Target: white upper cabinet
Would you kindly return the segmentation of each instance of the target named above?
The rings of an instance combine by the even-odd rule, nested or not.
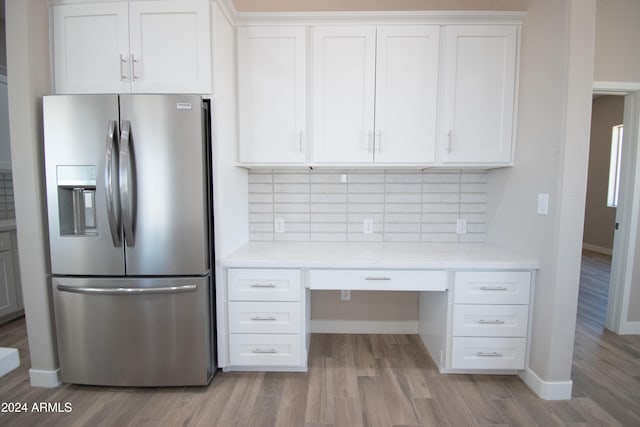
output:
[[[238,56],[239,159],[240,163],[304,163],[306,159],[306,93],[307,89],[306,74],[306,28],[301,26],[259,26],[253,27],[238,27],[237,34]]]
[[[375,27],[319,27],[314,29],[313,86],[313,161],[321,163],[385,163],[427,164],[435,162],[436,121],[439,56],[439,27],[430,25],[388,25]]]
[[[56,93],[111,93],[126,92],[130,91],[129,72],[129,34],[128,3],[101,3],[61,5],[53,7],[54,66]]]
[[[378,27],[377,32],[375,111],[375,144],[374,161],[384,163],[433,163],[435,159],[437,105],[438,98],[439,27],[427,25],[396,25]]]
[[[517,54],[517,27],[509,25],[461,25],[448,27],[446,37],[447,52],[444,76],[443,111],[441,132],[440,159],[442,163],[453,164],[472,164],[509,165],[512,161],[512,148],[514,125],[515,93]]]
[[[201,0],[139,1],[106,3],[66,4],[53,6],[54,68],[56,93],[111,93],[128,92],[151,93],[211,93],[211,79],[210,18],[208,1]]]
[[[346,163],[370,162],[373,160],[374,126],[375,71],[376,28],[371,26],[348,26],[332,27],[314,27],[312,43],[313,54],[312,63],[312,84],[313,162]]]

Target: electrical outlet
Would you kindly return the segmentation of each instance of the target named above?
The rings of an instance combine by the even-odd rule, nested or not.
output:
[[[537,206],[537,214],[542,215],[548,215],[549,205],[549,194],[547,193],[539,193],[538,195]]]
[[[344,301],[349,301],[351,298],[351,294],[350,290],[341,290],[341,300]]]
[[[456,233],[459,234],[466,234],[467,232],[467,220],[465,219],[457,219],[456,228]]]
[[[285,223],[284,218],[275,218],[275,222],[274,226],[276,234],[277,233],[284,233],[285,231]]]
[[[363,233],[366,234],[373,234],[374,223],[373,219],[369,218],[365,218],[363,221]]]

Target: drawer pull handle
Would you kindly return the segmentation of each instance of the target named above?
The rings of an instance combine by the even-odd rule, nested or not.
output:
[[[277,353],[277,350],[275,349],[263,349],[257,348],[252,350],[252,353],[261,354],[273,354]]]
[[[390,277],[378,276],[369,276],[364,278],[366,279],[364,280],[371,281],[388,281],[392,279]]]
[[[251,284],[250,287],[253,288],[275,288],[276,286],[276,285],[271,283],[267,284],[261,284],[255,283],[257,284]]]
[[[503,320],[482,320],[482,319],[477,322],[480,324],[503,324],[506,322]]]
[[[496,352],[480,352],[476,353],[477,358],[478,357],[502,357],[503,355],[502,353]]]
[[[256,321],[273,321],[277,320],[275,316],[255,316],[251,318],[251,320]]]
[[[506,287],[498,286],[490,287],[492,286],[482,286],[480,289],[480,290],[485,291],[506,291],[507,289]]]

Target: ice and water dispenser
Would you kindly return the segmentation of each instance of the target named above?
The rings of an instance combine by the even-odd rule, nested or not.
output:
[[[97,235],[96,212],[96,165],[57,165],[57,181],[60,233],[64,236],[90,236]]]

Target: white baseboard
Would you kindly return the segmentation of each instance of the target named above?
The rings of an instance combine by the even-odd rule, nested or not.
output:
[[[518,374],[520,377],[539,398],[546,400],[567,400],[571,399],[572,387],[573,384],[571,380],[565,381],[544,381],[534,372],[530,368]]]
[[[36,387],[53,388],[57,387],[61,385],[60,374],[60,369],[52,370],[47,370],[29,369],[30,382],[32,387]]]
[[[620,327],[619,335],[640,335],[640,322],[636,322],[622,321]]]
[[[0,377],[1,377],[15,369],[20,365],[19,353],[17,349],[13,348],[0,348]]]
[[[332,320],[315,320],[311,319],[311,333],[364,334],[418,334],[418,321],[354,321]]]
[[[583,243],[582,247],[584,249],[599,253],[606,255],[612,255],[612,248],[608,248],[588,243]]]

